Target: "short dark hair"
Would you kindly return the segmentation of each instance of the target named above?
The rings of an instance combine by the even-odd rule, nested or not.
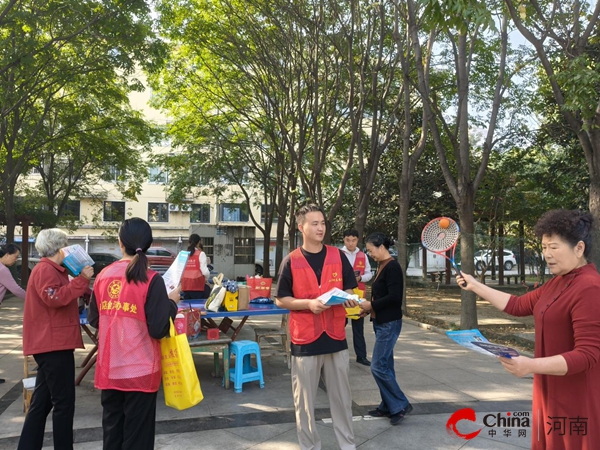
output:
[[[13,243],[8,243],[1,246],[0,247],[0,258],[6,255],[7,254],[12,255],[16,253],[21,253],[21,251],[20,247]]]
[[[541,216],[535,226],[535,233],[537,237],[541,239],[544,235],[552,235],[556,234],[566,241],[574,248],[580,240],[585,244],[584,255],[587,259],[591,252],[592,246],[592,229],[593,219],[592,215],[588,212],[577,210],[572,210],[559,209],[548,211]]]
[[[296,222],[299,224],[304,224],[306,214],[313,212],[321,212],[324,218],[326,217],[324,212],[322,208],[317,205],[313,203],[309,203],[302,206],[298,209],[295,215]]]
[[[350,236],[357,237],[358,239],[359,235],[359,234],[357,230],[355,229],[348,229],[343,232],[343,236],[344,238]]]
[[[376,247],[380,247],[382,244],[388,251],[392,245],[393,246],[395,242],[392,238],[387,236],[383,233],[379,232],[376,232],[369,235],[366,240],[364,244],[369,243]]]

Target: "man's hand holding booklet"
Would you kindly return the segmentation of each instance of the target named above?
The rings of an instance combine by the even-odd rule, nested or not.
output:
[[[362,301],[357,294],[350,294],[347,292],[338,288],[332,288],[332,289],[323,294],[316,299],[320,300],[323,304],[330,306],[335,305],[342,305],[348,301],[354,301],[358,303]]]

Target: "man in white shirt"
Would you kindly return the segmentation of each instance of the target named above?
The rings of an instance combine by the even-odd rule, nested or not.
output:
[[[358,285],[358,289],[363,292],[363,298],[366,294],[365,289],[365,283],[372,279],[371,267],[366,254],[357,248],[358,242],[358,231],[353,229],[349,229],[344,231],[343,235],[344,243],[342,250],[353,267]],[[364,316],[356,320],[351,320],[353,336],[353,344],[356,355],[357,362],[366,366],[372,365],[367,358],[366,344],[364,336]]]

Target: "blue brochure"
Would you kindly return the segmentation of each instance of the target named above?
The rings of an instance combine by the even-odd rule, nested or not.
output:
[[[497,344],[486,342],[471,342],[475,345],[479,347],[496,356],[510,358],[519,356],[519,352],[513,348]]]
[[[490,356],[500,356],[509,358],[519,356],[519,352],[511,347],[490,343],[476,328],[471,330],[446,331],[446,335],[454,341],[464,347],[477,352]]]

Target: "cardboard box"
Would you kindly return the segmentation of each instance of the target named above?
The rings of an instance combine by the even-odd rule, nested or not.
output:
[[[247,310],[249,305],[250,297],[250,287],[246,285],[238,285],[238,310]]]
[[[178,312],[184,314],[187,325],[186,334],[189,337],[196,337],[200,334],[201,328],[201,309],[183,309]]]
[[[219,329],[217,328],[208,328],[207,331],[207,339],[210,340],[215,340],[219,339]]]

